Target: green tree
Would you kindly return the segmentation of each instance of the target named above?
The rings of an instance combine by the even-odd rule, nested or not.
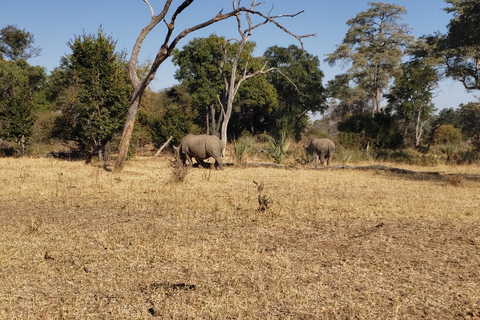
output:
[[[341,75],[336,75],[334,79],[328,81],[326,89],[326,95],[329,99],[328,104],[330,111],[329,117],[333,120],[343,120],[348,116],[366,112],[369,108],[369,102],[364,90],[358,87],[351,87],[349,84],[349,80],[346,74],[339,74]]]
[[[407,24],[400,24],[399,21],[406,12],[405,8],[398,5],[379,2],[368,2],[370,8],[366,11],[347,21],[349,28],[342,43],[324,60],[332,65],[340,61],[346,65],[351,64],[346,74],[348,79],[365,91],[372,102],[372,109],[373,113],[379,112],[383,93],[388,86],[391,79],[399,74],[399,67],[405,50],[413,41],[413,37],[409,33]]]
[[[469,90],[480,90],[480,2],[477,0],[446,0],[445,2],[453,6],[444,10],[454,15],[448,26],[448,32],[445,37],[441,39],[441,49],[447,72],[447,76],[459,81]]]
[[[427,153],[430,148],[431,144],[435,142],[436,134],[440,127],[447,125],[451,125],[457,129],[461,129],[462,125],[462,121],[459,110],[455,110],[452,108],[448,108],[440,110],[439,114],[434,116],[429,131],[430,132],[428,140],[428,144],[426,150]]]
[[[18,60],[17,62],[0,59],[0,138],[7,140],[18,142],[30,136],[32,126],[35,120],[35,111],[38,106],[38,101],[42,99],[39,94],[46,79],[45,69],[38,67],[32,67],[23,59]]]
[[[370,146],[381,149],[395,149],[401,146],[403,139],[401,132],[398,127],[398,119],[392,112],[391,108],[388,107],[377,113],[373,117],[368,113],[355,114],[348,117],[338,125],[339,132],[344,132],[350,134],[349,140],[366,141]]]
[[[199,117],[196,122],[206,128],[207,134],[217,135],[222,114],[219,99],[224,85],[221,76],[221,67],[224,53],[221,46],[225,44],[225,38],[213,34],[206,38],[195,38],[188,43],[180,50],[176,49],[173,54],[172,61],[178,68],[175,74],[175,78],[185,85],[192,96],[192,102],[193,106],[197,111]],[[252,52],[254,44],[249,45]],[[226,43],[229,48],[231,43]],[[219,118],[217,122],[217,115]]]
[[[279,108],[274,112],[273,117],[275,121],[271,121],[272,126],[277,130],[274,134],[279,134],[280,131],[286,131],[289,135],[293,135],[297,140],[301,139],[301,133],[304,132],[309,120],[307,113],[324,112],[327,108],[325,96],[325,91],[322,84],[323,74],[319,67],[320,63],[318,57],[311,55],[295,45],[290,45],[288,48],[273,46],[267,49],[264,54],[264,57],[268,63],[269,67],[276,68],[280,72],[271,72],[266,75],[267,79],[277,91],[279,98]]]
[[[200,134],[201,130],[199,126],[194,123],[198,113],[192,108],[192,98],[184,84],[180,84],[156,93],[151,93],[147,98],[149,99],[143,99],[142,108],[139,112],[138,119],[140,126],[137,126],[134,135],[140,127],[148,128],[152,139],[158,147],[172,136],[172,144],[178,144],[187,133]],[[151,101],[147,104],[150,99]]]
[[[401,65],[402,75],[396,78],[393,86],[387,97],[389,104],[395,111],[398,117],[404,120],[405,138],[408,133],[409,124],[413,121],[415,130],[415,146],[419,147],[421,138],[424,130],[424,126],[431,117],[434,110],[434,106],[432,102],[433,91],[438,85],[438,78],[436,70],[419,60],[412,60]]]
[[[8,25],[8,26],[0,30],[0,52],[6,57],[11,60],[16,61],[23,59],[27,60],[31,58],[39,56],[41,52],[41,48],[33,46],[34,41],[34,37],[31,33],[26,31],[25,29],[23,30],[18,29],[15,25]]]
[[[225,79],[231,76],[232,61],[238,48],[238,44],[225,41],[225,38],[211,35],[207,38],[196,38],[191,41],[180,50],[176,50],[173,56],[174,63],[179,67],[175,76],[181,83],[187,87],[192,97],[192,104],[198,115],[196,123],[205,128],[207,132],[217,136],[223,116],[221,99],[225,94]],[[231,124],[233,135],[237,135],[244,130],[253,132],[265,129],[265,120],[272,111],[278,104],[276,98],[276,92],[263,76],[258,75],[242,83],[234,100]],[[250,72],[262,69],[260,59],[252,57],[252,53],[255,48],[255,43],[247,41],[240,55],[237,67],[239,73],[248,66]]]
[[[115,52],[116,41],[105,35],[101,29],[95,34],[77,36],[67,44],[73,52],[64,59],[64,64],[56,78],[59,82],[68,85],[58,95],[58,100],[61,104],[62,115],[57,120],[57,133],[59,137],[76,141],[79,145],[86,158],[87,162],[94,156],[98,156],[100,160],[108,160],[110,143],[114,135],[120,132],[124,115],[126,110],[131,92],[131,86],[128,79],[127,68],[124,54]]]
[[[477,151],[480,151],[480,103],[476,102],[471,102],[467,104],[460,104],[460,110],[461,118],[463,122],[462,131],[471,139],[472,143]]]

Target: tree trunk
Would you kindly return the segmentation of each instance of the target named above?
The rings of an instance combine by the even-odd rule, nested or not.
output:
[[[124,163],[127,157],[131,137],[134,127],[134,125],[139,106],[140,105],[141,93],[139,93],[135,99],[131,101],[130,105],[128,109],[126,124],[125,124],[123,132],[118,155],[117,160],[115,164],[115,170],[122,170],[124,166]]]

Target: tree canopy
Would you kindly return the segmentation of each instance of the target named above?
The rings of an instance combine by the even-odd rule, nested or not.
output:
[[[324,88],[322,82],[324,75],[320,68],[320,62],[318,57],[314,56],[294,45],[291,45],[287,48],[275,46],[270,47],[265,51],[264,56],[269,66],[278,69],[279,72],[271,72],[266,75],[267,80],[271,83],[278,93],[280,104],[273,117],[276,119],[275,124],[278,130],[284,129],[295,135],[298,139],[306,127],[308,120],[307,113],[324,112],[327,108]]]
[[[23,59],[27,60],[31,58],[39,56],[41,52],[41,48],[33,46],[34,40],[34,35],[27,31],[18,29],[15,25],[8,25],[8,26],[0,30],[0,52],[6,57],[11,60],[16,61]]]
[[[95,34],[85,34],[76,37],[68,43],[72,53],[66,57],[61,70],[56,70],[67,75],[63,77],[65,86],[61,94],[63,102],[61,108],[62,114],[57,120],[57,131],[60,137],[78,142],[82,152],[86,155],[88,161],[93,156],[108,155],[108,146],[115,133],[119,133],[131,92],[131,85],[128,78],[125,55],[115,51],[116,42],[110,37],[105,35],[101,29]]]
[[[353,80],[354,84],[364,90],[372,101],[372,109],[374,113],[380,111],[380,104],[383,92],[387,87],[391,79],[399,74],[399,66],[402,60],[404,50],[414,39],[409,33],[408,25],[398,22],[407,12],[405,8],[399,5],[379,2],[368,2],[370,8],[347,21],[349,28],[342,42],[333,53],[329,54],[325,61],[332,65],[340,61],[345,65],[350,64],[347,74],[349,80]]]

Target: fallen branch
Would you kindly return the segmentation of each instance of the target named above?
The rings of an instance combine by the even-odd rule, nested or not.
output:
[[[174,136],[170,136],[170,137],[160,148],[155,154],[153,157],[154,158],[158,156],[165,147],[166,147],[173,137]]]

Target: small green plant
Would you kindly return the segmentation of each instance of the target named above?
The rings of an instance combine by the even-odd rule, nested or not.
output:
[[[290,140],[287,136],[287,135],[285,131],[281,131],[278,139],[276,139],[268,135],[266,136],[268,145],[266,149],[269,154],[271,155],[275,162],[275,163],[280,164],[283,156],[286,152],[287,151],[290,144]]]
[[[252,149],[252,145],[255,141],[255,138],[249,134],[246,134],[241,136],[238,140],[234,140],[233,143],[235,158],[237,162],[237,164],[243,164],[245,161],[245,157]]]

